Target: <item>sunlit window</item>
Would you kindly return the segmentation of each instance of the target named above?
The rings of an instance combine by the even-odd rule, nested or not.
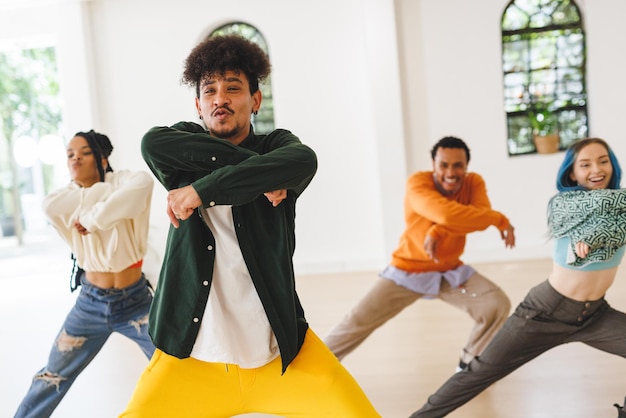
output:
[[[255,133],[261,134],[265,134],[273,131],[275,126],[274,119],[274,110],[270,76],[259,85],[263,97],[262,104],[257,115],[252,115],[252,123],[254,127]],[[257,44],[269,56],[268,48],[264,38],[260,32],[253,26],[242,22],[234,22],[222,26],[213,31],[209,36],[232,34],[237,34]]]
[[[17,42],[4,45],[0,50],[0,230],[0,236],[9,237],[17,236],[18,243],[22,243],[22,233],[45,227],[46,223],[39,201],[48,193],[61,185],[61,177],[67,173],[63,142],[59,135],[62,119],[62,106],[59,93],[59,79],[55,49],[50,42]]]
[[[504,105],[507,121],[509,156],[539,152],[554,152],[564,149],[578,139],[588,136],[586,77],[586,52],[582,16],[574,0],[513,0],[507,6],[502,17],[502,48],[504,83]]]

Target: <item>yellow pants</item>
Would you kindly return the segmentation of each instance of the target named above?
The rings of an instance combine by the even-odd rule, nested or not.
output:
[[[295,418],[371,418],[381,418],[355,380],[310,328],[300,352],[281,376],[281,358],[276,359],[263,367],[252,369],[242,369],[236,365],[204,362],[193,358],[179,359],[157,349],[148,366],[141,376],[125,412],[119,418],[226,418],[248,413],[262,413]]]

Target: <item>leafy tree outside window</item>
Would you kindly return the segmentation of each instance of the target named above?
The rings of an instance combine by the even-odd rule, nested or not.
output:
[[[533,138],[538,135],[558,134],[558,149],[562,150],[578,139],[588,136],[587,100],[585,71],[586,59],[585,37],[580,10],[573,0],[512,0],[505,9],[501,22],[504,83],[504,107],[507,119],[509,156],[532,153],[538,151]]]
[[[23,194],[46,194],[55,186],[51,182],[54,177],[54,165],[41,162],[49,156],[40,154],[42,143],[41,139],[58,134],[62,118],[62,111],[59,93],[58,72],[54,47],[20,49],[18,48],[0,51],[0,222],[3,236],[17,236],[19,245],[23,244],[22,229],[23,213],[20,202]],[[22,142],[31,146],[22,152],[35,166],[19,164],[15,151],[21,150],[20,139],[29,139]],[[62,153],[62,147],[56,151]]]
[[[263,101],[262,105],[257,115],[252,115],[251,119],[254,129],[257,134],[267,134],[274,130],[274,111],[271,84],[271,76],[258,85],[262,93]],[[214,30],[209,36],[222,35],[229,35],[234,34],[239,35],[255,43],[269,56],[267,44],[264,38],[261,34],[254,26],[241,22],[235,22],[226,24]]]

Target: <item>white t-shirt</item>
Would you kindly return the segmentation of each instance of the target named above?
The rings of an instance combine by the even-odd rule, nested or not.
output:
[[[204,219],[215,237],[215,261],[211,289],[198,335],[191,353],[191,357],[208,362],[236,364],[243,368],[255,368],[263,366],[280,355],[277,342],[242,255],[234,227],[231,205],[219,205],[200,209]]]

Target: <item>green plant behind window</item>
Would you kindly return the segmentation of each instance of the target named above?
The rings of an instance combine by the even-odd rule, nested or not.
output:
[[[532,127],[534,135],[546,136],[557,132],[558,130],[557,118],[552,105],[550,104],[540,102],[532,105],[529,111],[529,120]]]
[[[26,136],[36,139],[48,134],[58,134],[62,118],[62,111],[59,94],[58,72],[54,47],[0,50],[0,218],[4,219],[13,218],[18,232],[18,242],[21,243],[19,222],[21,218],[20,194],[32,189],[32,169],[19,168],[13,158],[12,151],[13,140],[22,136]]]
[[[502,61],[504,92],[504,108],[507,125],[507,143],[509,155],[520,155],[537,152],[533,139],[535,135],[544,136],[558,132],[559,149],[563,150],[574,141],[588,135],[586,76],[586,56],[585,37],[581,13],[574,0],[511,0],[506,7],[501,19],[502,39]]]

